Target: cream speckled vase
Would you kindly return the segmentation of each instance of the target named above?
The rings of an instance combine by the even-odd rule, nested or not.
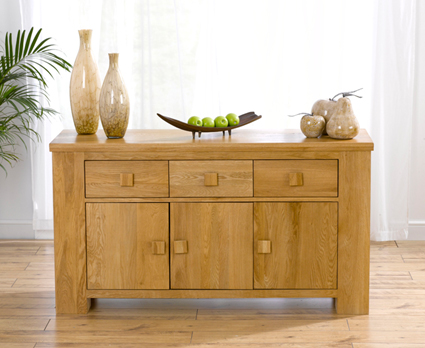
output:
[[[101,86],[101,81],[97,65],[92,55],[91,48],[91,42],[92,30],[79,30],[80,42],[80,47],[74,65],[71,76],[70,87],[70,96],[71,108],[75,127],[78,134],[93,134],[97,132],[99,121],[99,102]]]
[[[123,80],[118,67],[118,53],[109,53],[109,59],[110,65],[102,86],[100,98],[100,114],[101,120],[105,133],[108,138],[121,138],[125,135],[129,121],[130,105],[129,97]]]

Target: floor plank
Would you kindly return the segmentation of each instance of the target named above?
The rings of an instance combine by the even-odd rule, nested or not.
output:
[[[0,260],[0,272],[5,271],[23,271],[28,267],[29,263],[27,262],[1,262]]]
[[[193,332],[192,343],[231,343],[235,342],[242,343],[260,343],[264,344],[277,343],[316,343],[319,347],[321,344],[354,342],[357,343],[383,343],[387,342],[398,343],[413,343],[417,344],[425,342],[425,332],[417,331],[410,331],[405,333],[388,331],[330,331],[312,331],[276,331],[255,333],[247,335],[240,332]]]
[[[194,331],[213,332],[244,332],[244,333],[276,331],[292,331],[325,330],[349,331],[346,319],[324,321],[316,320],[291,320],[287,321],[267,320],[235,320],[227,322],[225,326],[221,321],[213,320],[125,320],[121,319],[117,320],[104,320],[100,319],[96,320],[80,318],[78,319],[60,320],[62,319],[51,320],[47,326],[46,331],[67,331],[78,330],[79,332],[105,330],[112,332],[116,331],[123,332],[130,332],[134,333],[139,332],[159,331],[174,332],[190,332]]]
[[[396,243],[399,248],[416,248],[421,247],[425,249],[425,241],[413,241],[403,240],[401,241],[397,240]]]
[[[164,300],[122,300],[106,299],[95,300],[88,315],[55,315],[53,241],[33,241],[11,240],[0,242],[0,348],[77,348],[196,347],[200,348],[223,347],[240,347],[263,348],[267,347],[300,348],[423,348],[425,340],[425,249],[423,243],[403,241],[371,242],[370,303],[370,315],[336,315],[333,299],[230,299],[204,300],[200,299]]]

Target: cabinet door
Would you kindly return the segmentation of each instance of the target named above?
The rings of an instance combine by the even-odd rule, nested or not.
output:
[[[253,283],[253,203],[171,203],[171,236],[170,240],[171,264],[171,288],[176,289],[253,289]]]
[[[336,289],[337,285],[337,202],[297,203],[254,203],[254,288],[259,289]]]
[[[168,203],[86,203],[87,225],[87,263],[88,289],[168,289],[169,285],[168,218]]]

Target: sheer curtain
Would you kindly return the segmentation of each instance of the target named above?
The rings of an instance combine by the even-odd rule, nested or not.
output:
[[[416,0],[380,0],[376,2],[375,38],[374,63],[373,70],[374,80],[372,97],[371,132],[375,144],[375,150],[372,156],[372,201],[371,214],[372,218],[371,237],[375,240],[387,240],[406,239],[408,234],[409,202],[408,198],[410,174],[409,170],[412,136],[412,125],[414,96],[415,60]]]
[[[400,123],[386,122],[389,114],[396,116],[404,104],[405,120],[411,118],[411,103],[409,93],[411,86],[414,37],[414,0],[398,1],[370,0],[348,1],[335,0],[265,1],[245,0],[188,1],[108,0],[63,2],[51,0],[20,0],[23,11],[23,27],[42,26],[45,36],[53,36],[72,64],[78,51],[78,28],[93,28],[93,53],[98,62],[101,78],[105,76],[108,65],[108,52],[120,52],[120,67],[129,92],[131,105],[130,128],[169,128],[156,116],[157,112],[184,120],[192,115],[215,116],[231,112],[240,113],[254,111],[263,115],[263,119],[246,127],[269,129],[299,128],[299,119],[287,118],[288,113],[309,112],[315,100],[329,98],[339,92],[363,87],[363,99],[353,99],[354,110],[362,126],[371,132],[376,144],[373,164],[372,235],[374,239],[397,238],[405,236],[403,226],[407,226],[407,187],[402,186],[392,195],[387,193],[404,177],[393,174],[393,166],[406,158],[404,149],[392,158],[394,147],[389,137],[400,129]],[[56,79],[51,88],[52,106],[62,113],[59,128],[56,123],[43,122],[44,141],[33,154],[34,211],[34,227],[43,219],[51,222],[51,157],[47,150],[47,143],[63,128],[73,128],[69,102],[69,74],[63,74]],[[409,122],[403,130],[403,143],[408,143]]]

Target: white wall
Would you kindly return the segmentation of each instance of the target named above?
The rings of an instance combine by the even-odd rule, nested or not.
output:
[[[415,107],[411,162],[410,212],[409,239],[415,240],[420,239],[425,240],[425,131],[425,9],[425,2],[418,1],[417,26],[417,32],[416,43],[417,47],[416,66],[417,76],[415,98]],[[16,164],[13,168],[8,170],[8,177],[0,171],[0,238],[34,238],[34,233],[32,229],[32,216],[31,169],[30,158],[22,147],[21,150],[23,161]],[[2,40],[6,31],[15,33],[20,27],[19,1],[0,0],[0,36]]]
[[[416,48],[415,67],[416,71],[415,92],[415,109],[413,120],[413,125],[411,161],[411,175],[409,225],[409,239],[415,240],[420,239],[425,240],[425,2],[421,1],[417,1],[417,15]]]
[[[30,157],[23,146],[18,150],[22,155],[22,161],[17,163],[12,169],[8,169],[7,177],[1,169],[0,171],[0,238],[34,238],[34,233],[32,227],[32,205],[31,182],[31,177],[30,173],[31,169]],[[9,31],[15,34],[20,27],[19,1],[0,0],[0,35],[1,41],[3,41],[5,33]]]

